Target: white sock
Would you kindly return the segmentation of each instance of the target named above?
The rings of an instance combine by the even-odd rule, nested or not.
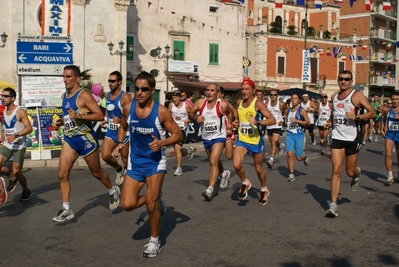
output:
[[[115,194],[116,191],[114,187],[110,188],[112,189],[108,189],[109,193],[109,195],[111,195]]]
[[[70,204],[70,202],[63,202],[63,208],[66,210],[70,210],[71,209]]]
[[[208,187],[206,190],[208,193],[212,193],[213,191],[213,187],[209,186]]]
[[[159,235],[158,237],[152,237],[151,235],[150,242],[157,243],[158,243],[159,239]]]
[[[266,192],[267,191],[267,187],[265,186],[266,187],[261,187],[261,192]]]
[[[389,173],[388,171],[388,176],[393,176],[393,172],[391,170]]]
[[[242,184],[247,185],[248,183],[248,179],[244,179],[246,180],[242,182]]]

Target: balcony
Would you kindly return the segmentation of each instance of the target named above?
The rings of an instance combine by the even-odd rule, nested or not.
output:
[[[393,10],[383,10],[383,6],[382,5],[378,5],[373,7],[370,13],[371,16],[383,19],[383,20],[392,21],[396,21],[397,17],[397,11],[392,9]]]
[[[374,75],[370,76],[370,84],[376,86],[390,86],[395,87],[395,77],[381,76]]]
[[[370,38],[385,40],[389,41],[396,42],[397,34],[392,31],[384,29],[384,28],[377,29],[371,28],[370,31]]]

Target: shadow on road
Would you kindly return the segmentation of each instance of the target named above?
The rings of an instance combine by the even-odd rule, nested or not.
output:
[[[321,207],[325,210],[329,208],[328,202],[330,199],[330,190],[322,188],[319,187],[313,184],[308,184],[304,187],[308,191],[303,193],[306,194],[311,194],[312,197],[319,203]],[[339,198],[337,202],[339,202],[336,204],[350,203],[351,201],[347,198]]]
[[[167,210],[165,214],[161,219],[161,227],[160,231],[162,232],[162,236],[160,236],[161,245],[165,245],[167,237],[171,234],[178,224],[184,223],[192,219],[191,218],[181,213],[175,211],[173,207],[167,207]],[[142,221],[143,223],[140,228],[132,235],[132,239],[137,240],[147,239],[151,236],[150,232],[149,221],[144,219],[147,217],[147,212],[145,211],[140,214],[135,224],[140,225]]]

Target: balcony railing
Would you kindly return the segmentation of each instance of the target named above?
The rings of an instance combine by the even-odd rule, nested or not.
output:
[[[371,13],[371,14],[376,13],[377,13],[381,15],[390,17],[395,18],[397,18],[397,11],[393,9],[391,10],[383,10],[383,5],[379,5],[377,6],[373,6]]]

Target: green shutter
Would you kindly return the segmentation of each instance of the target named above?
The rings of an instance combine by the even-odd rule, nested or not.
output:
[[[132,36],[127,36],[126,45],[124,48],[128,53],[129,51],[129,45],[133,44],[134,46],[134,37]],[[129,61],[134,61],[134,50],[133,53],[129,54],[127,54],[126,60]]]
[[[219,65],[219,44],[211,43],[209,45],[209,65]]]
[[[177,57],[173,59],[177,60],[181,60],[184,61],[185,51],[185,42],[180,40],[174,40],[173,43],[173,50],[171,52],[174,56],[174,50],[178,49],[179,51],[179,53]]]

